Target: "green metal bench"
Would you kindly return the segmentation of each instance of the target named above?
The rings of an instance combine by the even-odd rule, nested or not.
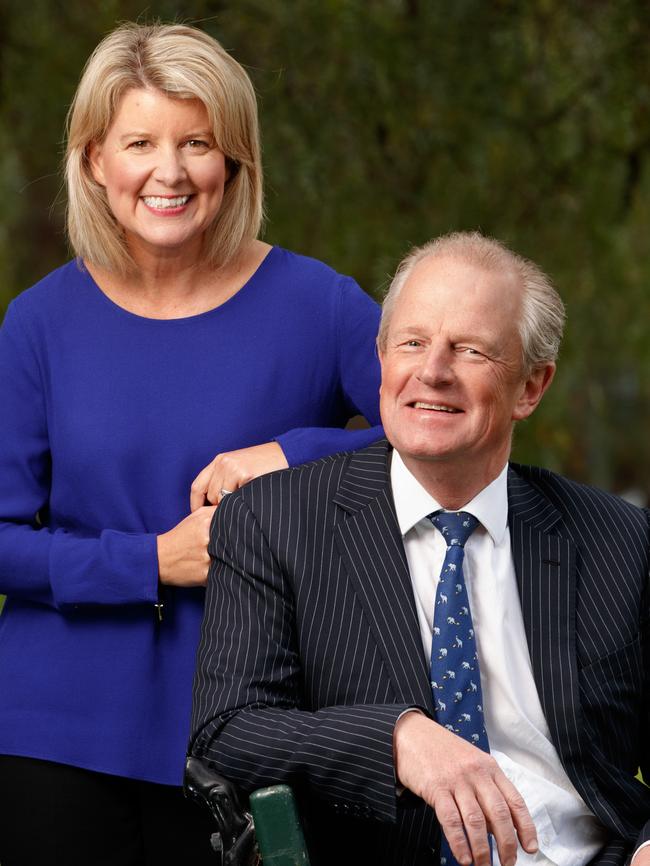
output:
[[[186,763],[184,786],[185,795],[210,811],[216,826],[210,841],[215,854],[215,866],[220,862],[222,866],[290,866],[309,866],[310,862],[294,797],[290,787],[286,785],[278,785],[256,790],[248,799],[228,780],[216,773],[206,761],[189,756]]]

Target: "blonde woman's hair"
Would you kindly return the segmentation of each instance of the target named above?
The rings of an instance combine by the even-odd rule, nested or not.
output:
[[[548,276],[533,262],[512,251],[504,243],[475,231],[449,233],[411,250],[399,265],[383,302],[381,319],[377,343],[380,349],[385,350],[390,322],[397,298],[416,265],[425,258],[450,258],[489,271],[499,271],[516,275],[522,292],[522,302],[518,328],[522,346],[523,365],[526,372],[556,360],[561,342],[565,320],[565,310],[563,302]]]
[[[206,108],[216,145],[224,154],[229,173],[221,208],[206,233],[205,254],[209,264],[218,267],[232,260],[244,243],[257,237],[263,217],[262,174],[256,96],[248,74],[214,39],[196,28],[184,25],[140,25],[127,22],[111,32],[95,49],[87,62],[68,114],[65,171],[68,197],[67,224],[69,240],[77,256],[103,268],[124,273],[132,269],[133,265],[123,234],[110,209],[104,188],[93,179],[89,159],[89,144],[103,142],[124,93],[135,88],[152,88],[174,99],[198,98]]]

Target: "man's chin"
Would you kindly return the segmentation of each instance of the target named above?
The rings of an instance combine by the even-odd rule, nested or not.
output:
[[[462,442],[464,430],[459,427],[458,419],[464,416],[450,416],[451,421],[445,418],[443,423],[438,423],[437,419],[428,424],[420,423],[406,423],[408,418],[402,418],[403,424],[399,428],[396,424],[394,430],[385,428],[386,435],[393,446],[403,456],[409,456],[420,461],[437,462],[453,459],[465,450]]]
[[[428,441],[419,443],[400,443],[393,445],[403,458],[415,460],[422,462],[440,463],[451,462],[458,458],[457,449],[448,444],[438,443],[433,443]]]

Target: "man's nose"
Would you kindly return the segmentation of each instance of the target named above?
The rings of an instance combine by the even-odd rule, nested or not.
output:
[[[450,384],[454,377],[453,369],[454,353],[452,347],[440,344],[431,344],[421,358],[421,363],[416,375],[421,382],[429,386],[438,386]]]
[[[153,173],[155,179],[166,186],[172,187],[177,185],[187,177],[184,155],[177,147],[171,146],[159,150],[157,156],[157,163]]]

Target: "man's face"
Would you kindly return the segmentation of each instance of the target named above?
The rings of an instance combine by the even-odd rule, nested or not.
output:
[[[387,437],[413,472],[422,462],[452,464],[470,476],[496,475],[508,459],[513,421],[527,417],[534,409],[553,375],[554,365],[525,377],[518,326],[522,295],[514,274],[487,271],[451,258],[427,258],[416,265],[397,299],[388,331],[386,344],[380,352],[382,375],[380,409]]]

